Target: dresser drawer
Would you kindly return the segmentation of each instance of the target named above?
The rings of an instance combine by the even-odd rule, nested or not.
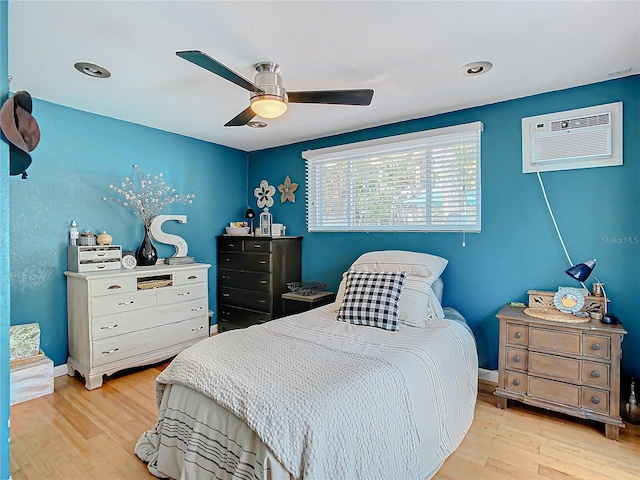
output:
[[[218,237],[218,249],[221,251],[243,251],[243,243],[244,241],[242,237]]]
[[[178,302],[183,302],[191,299],[206,298],[208,294],[208,288],[206,283],[195,284],[179,287],[160,288],[156,290],[157,296],[157,305],[165,305]]]
[[[107,315],[146,308],[153,307],[156,305],[156,293],[154,289],[141,291],[133,293],[126,293],[115,295],[96,297],[91,299],[93,316],[95,317],[103,315]]]
[[[207,283],[208,280],[206,268],[201,270],[176,271],[173,275],[173,285],[176,286],[188,285],[200,283]]]
[[[127,277],[123,277],[100,280],[92,280],[90,283],[90,295],[92,296],[113,295],[137,291],[137,287],[136,278],[132,276]]]
[[[85,262],[96,262],[114,260],[120,261],[122,255],[119,247],[108,247],[97,246],[93,247],[84,247],[78,250],[78,259],[80,263]]]
[[[515,348],[511,347],[506,347],[506,364],[507,368],[514,369],[526,370],[528,363],[528,351],[524,349]]]
[[[578,355],[581,353],[581,335],[575,333],[549,329],[531,327],[530,331],[529,346],[536,349],[551,351],[561,353],[568,353]]]
[[[218,285],[257,291],[267,292],[271,292],[271,275],[268,273],[260,273],[226,270],[219,270],[218,275]]]
[[[581,387],[576,385],[530,376],[529,379],[529,389],[528,394],[533,397],[577,407],[581,404]]]
[[[507,332],[507,343],[516,345],[527,346],[528,344],[528,327],[525,325],[508,323],[506,328]]]
[[[582,377],[582,382],[585,384],[591,385],[607,389],[610,389],[610,365],[593,362],[585,361],[583,362]]]
[[[167,347],[200,338],[208,337],[208,316],[170,324],[104,339],[93,342],[92,355],[93,366],[96,367]]]
[[[527,393],[528,378],[526,374],[521,372],[506,371],[506,382],[505,389],[519,392],[525,394]]]
[[[529,372],[531,373],[553,378],[562,381],[566,381],[579,384],[581,376],[581,361],[579,360],[540,353],[534,352],[529,353]]]
[[[242,328],[261,323],[265,323],[273,319],[270,314],[245,310],[225,305],[220,305],[219,308],[218,319],[220,328],[226,326],[224,325],[232,324],[238,328]]]
[[[231,252],[220,252],[218,256],[218,264],[220,269],[228,269],[241,270],[255,272],[271,272],[271,255],[268,253],[259,253],[247,254]]]
[[[170,305],[160,308],[152,309],[145,311],[133,311],[111,315],[92,318],[91,327],[92,340],[96,340],[121,335],[132,332],[151,328],[180,321],[194,318],[207,316],[208,322],[208,303],[206,298],[202,298],[179,304]]]
[[[272,318],[270,314],[249,311],[222,305],[219,310],[218,321],[218,331],[221,332],[237,329],[246,328],[250,326],[270,321]]]
[[[261,292],[257,292],[226,287],[219,287],[218,292],[218,304],[223,304],[236,306],[268,313],[271,313],[271,296],[269,293]]]
[[[602,413],[608,414],[610,409],[609,400],[609,392],[597,389],[586,387],[582,387],[582,407],[589,410]]]
[[[610,359],[611,341],[610,337],[598,336],[597,335],[585,334],[583,337],[583,356],[595,357],[603,359]]]
[[[271,252],[272,242],[271,240],[249,239],[244,239],[244,252]]]

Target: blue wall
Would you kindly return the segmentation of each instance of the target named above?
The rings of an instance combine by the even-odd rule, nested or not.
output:
[[[552,207],[573,262],[597,258],[596,276],[603,282],[612,301],[610,310],[620,318],[629,332],[624,341],[623,370],[640,378],[640,365],[634,353],[640,349],[640,316],[636,313],[640,288],[637,273],[640,266],[640,75],[621,79],[489,105],[272,149],[251,152],[249,156],[249,200],[255,206],[252,190],[263,178],[277,187],[288,174],[300,186],[296,193],[296,203],[280,203],[278,193],[272,210],[274,221],[287,225],[287,234],[303,236],[303,278],[328,282],[335,290],[343,272],[362,253],[370,250],[401,249],[433,253],[449,259],[449,263],[443,275],[445,290],[443,304],[455,307],[464,314],[476,335],[481,367],[497,369],[498,322],[494,315],[507,301],[528,301],[526,293],[529,289],[556,290],[559,285],[581,286],[563,273],[568,264],[550,218],[535,174],[522,174],[521,118],[618,101],[624,101],[624,166],[542,173]],[[301,151],[465,123],[483,121],[482,148],[482,233],[466,235],[466,247],[462,247],[462,233],[307,233],[305,221],[305,167]]]
[[[11,252],[11,324],[39,322],[41,330],[41,348],[58,366],[67,362],[66,280],[63,273],[66,269],[66,251],[69,223],[75,219],[80,231],[109,232],[113,237],[113,243],[122,245],[125,250],[136,250],[144,234],[142,223],[126,208],[115,203],[101,200],[102,196],[111,196],[110,184],[118,184],[134,174],[133,164],[138,164],[143,173],[163,173],[166,183],[180,193],[195,193],[193,204],[174,204],[161,213],[187,214],[188,223],[165,222],[164,231],[182,236],[187,241],[189,252],[199,262],[210,263],[210,308],[215,308],[216,276],[215,238],[229,220],[242,217],[246,208],[247,186],[247,154],[241,151],[137,125],[79,111],[34,99],[34,114],[42,133],[41,142],[32,154],[33,163],[28,170],[29,179],[12,181],[10,198]],[[174,247],[157,243],[159,257],[172,256]]]
[[[9,478],[9,427],[10,401],[9,397],[10,383],[9,350],[10,300],[9,261],[9,151],[7,143],[0,141],[0,479],[4,480]],[[8,80],[8,53],[7,49],[8,27],[8,2],[0,1],[0,104],[4,103],[8,96],[9,91]]]

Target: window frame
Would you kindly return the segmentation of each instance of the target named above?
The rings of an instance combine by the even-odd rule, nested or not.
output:
[[[307,232],[460,232],[481,233],[481,134],[484,128],[481,121],[470,123],[381,138],[319,149],[302,151],[302,156],[306,162],[305,168],[307,188],[306,203]],[[408,150],[409,149],[424,149],[425,189],[425,197],[431,195],[431,199],[425,198],[425,222],[421,224],[371,225],[348,225],[347,216],[353,218],[358,213],[351,207],[347,209],[344,225],[320,225],[316,218],[318,209],[322,213],[322,207],[317,207],[319,194],[314,184],[319,169],[328,162],[347,162],[346,175],[352,177],[357,174],[357,169],[352,165],[360,159],[365,163],[368,158],[388,154],[392,151]],[[472,158],[475,174],[470,180],[475,180],[475,223],[434,224],[432,215],[434,202],[433,193],[427,193],[428,188],[435,182],[427,177],[434,163],[430,161],[430,157],[439,141],[441,147],[443,141],[447,148],[454,148],[455,141],[446,140],[448,136],[454,139],[456,135],[460,137],[460,146],[465,148],[464,135],[477,136],[477,145],[475,137],[470,143],[477,146],[477,156],[473,158],[465,153],[465,160]],[[461,182],[468,178],[464,175],[457,177],[451,177]],[[465,205],[461,205],[457,211],[462,211]],[[344,190],[350,192],[347,188],[345,179]],[[460,162],[459,167],[465,165]]]

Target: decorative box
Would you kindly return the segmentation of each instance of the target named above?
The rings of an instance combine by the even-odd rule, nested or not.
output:
[[[528,306],[532,308],[546,308],[555,309],[554,298],[557,292],[550,291],[530,290],[528,291],[529,299]],[[605,300],[603,296],[584,295],[585,302],[581,310],[588,313],[595,312],[604,314],[604,304]],[[610,300],[607,297],[607,304]]]
[[[94,245],[92,246],[68,246],[68,261],[67,270],[74,272],[91,272],[105,270],[113,270],[121,268],[122,248],[120,245]]]
[[[38,355],[40,352],[40,330],[38,322],[26,324],[10,326],[9,335],[9,350],[10,362]]]
[[[22,363],[18,362],[10,367],[10,406],[19,403],[48,394],[53,393],[54,389],[53,364],[52,360],[43,355],[41,359],[35,362],[27,363]]]

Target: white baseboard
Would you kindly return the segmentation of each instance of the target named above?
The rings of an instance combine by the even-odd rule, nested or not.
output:
[[[210,336],[214,335],[218,333],[218,325],[216,324],[210,326]]]
[[[478,371],[478,377],[480,380],[484,380],[492,382],[497,384],[498,382],[498,371],[492,370],[488,370],[483,368],[479,368]]]
[[[56,366],[53,369],[53,377],[59,377],[65,375],[67,375],[68,371],[68,369],[67,364],[64,364]]]

